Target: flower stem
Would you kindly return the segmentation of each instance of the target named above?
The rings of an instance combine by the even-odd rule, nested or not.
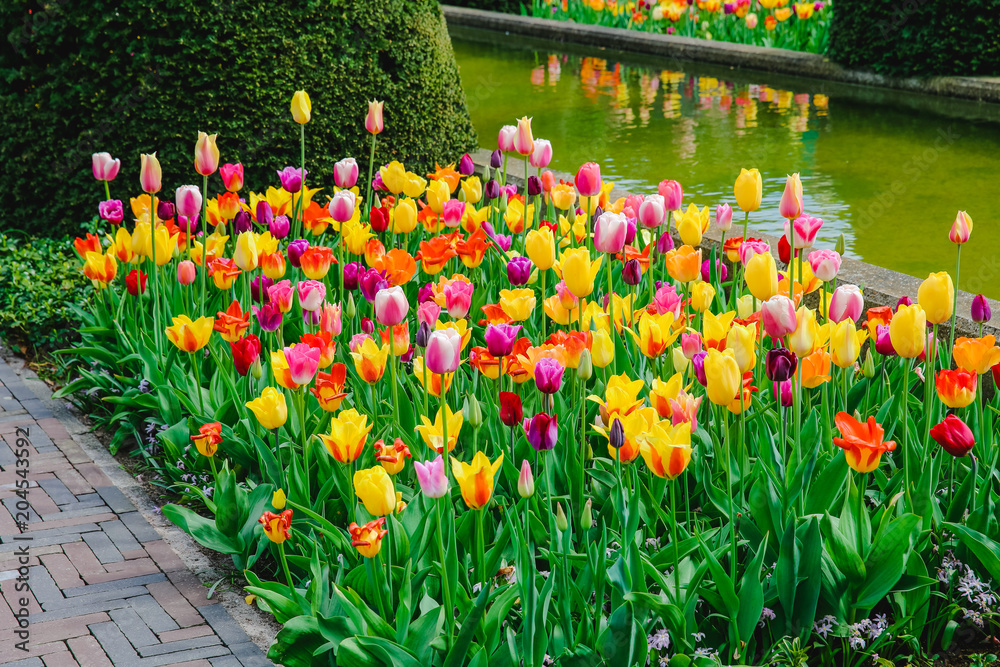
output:
[[[452,600],[451,585],[447,570],[441,513],[444,505],[439,503],[435,510],[437,542],[441,568],[441,582],[445,608],[445,622],[448,641],[449,647],[452,642],[454,626],[454,608]]]
[[[951,326],[950,343],[947,351],[949,363],[954,346],[956,328],[957,312],[957,303],[960,274],[962,244],[958,244],[957,249],[956,272],[955,277],[953,303],[953,310]]]

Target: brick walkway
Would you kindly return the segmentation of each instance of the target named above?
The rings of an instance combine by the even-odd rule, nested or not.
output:
[[[134,667],[170,665],[230,667],[272,665],[226,609],[215,600],[206,599],[207,589],[68,432],[64,425],[1,358],[0,359],[0,592],[0,664],[23,667],[128,665]],[[18,456],[27,461],[27,498],[18,497]],[[27,652],[19,649],[19,614],[27,614]],[[17,520],[27,519],[26,531],[20,533]],[[24,572],[31,590],[24,591]]]

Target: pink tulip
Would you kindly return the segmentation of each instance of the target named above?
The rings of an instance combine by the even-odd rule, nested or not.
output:
[[[703,350],[703,343],[701,335],[696,332],[691,334],[683,333],[681,335],[681,346],[682,352],[687,359],[690,360],[694,357],[694,355]]]
[[[542,358],[535,364],[534,373],[534,378],[536,383],[536,387],[544,394],[553,394],[561,388],[565,368],[558,360],[550,358]]]
[[[232,192],[237,192],[244,186],[244,168],[241,163],[231,164],[226,163],[219,167],[219,172],[227,191]]]
[[[414,467],[421,490],[429,498],[442,498],[448,493],[449,483],[445,470],[443,456],[439,454],[435,459],[424,462],[414,461]]]
[[[792,380],[784,380],[786,381],[772,383],[772,394],[775,400],[780,403],[783,407],[788,408],[793,406],[794,399],[792,384]]]
[[[457,199],[451,199],[443,204],[442,217],[446,226],[450,228],[455,228],[460,224],[466,208],[465,202]]]
[[[219,152],[216,141],[217,134],[209,135],[203,132],[199,132],[194,154],[194,162],[196,170],[200,175],[205,176],[213,174],[218,169],[219,161]]]
[[[531,118],[523,117],[518,120],[517,130],[514,139],[514,150],[520,155],[526,157],[530,155],[534,148],[534,142],[531,129]]]
[[[809,248],[814,244],[817,234],[823,223],[821,219],[812,217],[807,215],[803,215],[794,219],[794,223],[790,220],[786,220],[784,224],[785,236],[790,246],[797,250]],[[794,230],[794,243],[792,236],[792,230]]]
[[[446,301],[446,307],[449,315],[455,319],[462,319],[467,315],[471,306],[471,300],[474,290],[474,286],[470,283],[461,280],[457,280],[445,285],[443,289]]]
[[[154,194],[160,191],[162,184],[161,182],[162,176],[161,168],[155,153],[151,154],[141,154],[140,185],[142,190],[147,193]]]
[[[517,131],[517,127],[512,125],[505,125],[499,130],[498,137],[498,146],[500,151],[506,152],[510,152],[514,151],[514,142]]]
[[[656,228],[662,225],[666,219],[667,211],[664,196],[657,194],[645,197],[638,209],[638,214],[637,219],[642,226],[651,229]]]
[[[106,152],[92,154],[92,168],[94,177],[96,180],[109,182],[115,179],[120,169],[120,159],[112,158],[110,154]]]
[[[191,185],[186,185],[178,188],[175,193],[175,202],[178,214],[191,219],[201,214],[203,200],[201,192],[197,186]]]
[[[383,101],[368,101],[368,110],[365,121],[365,127],[368,132],[374,135],[381,133],[384,129],[383,112]]]
[[[374,309],[376,319],[382,326],[396,326],[405,320],[409,309],[409,304],[401,287],[395,286],[380,290],[375,294]]]
[[[680,317],[683,300],[682,296],[677,293],[676,289],[673,285],[667,284],[658,288],[654,295],[654,304],[659,315],[669,312],[673,313],[676,319]]]
[[[837,276],[842,260],[840,254],[835,251],[829,250],[817,250],[812,252],[808,256],[808,261],[812,270],[814,275],[822,281],[826,282],[830,282]]]
[[[853,285],[840,285],[834,292],[829,305],[829,319],[834,322],[841,322],[848,319],[856,322],[864,311],[864,298],[858,287]]]
[[[779,214],[786,219],[792,220],[801,216],[803,211],[802,188],[800,179],[798,173],[787,176],[785,188],[779,204]]]
[[[717,206],[716,211],[716,227],[721,231],[729,231],[732,226],[732,220],[733,210],[729,204],[722,204]]]
[[[552,157],[552,148],[551,143],[547,140],[538,138],[534,140],[534,147],[529,160],[530,165],[538,169],[544,169],[550,164]]]
[[[426,323],[432,330],[436,326],[441,308],[433,301],[426,301],[418,305],[417,310],[417,317],[418,325]]]
[[[439,374],[452,373],[458,368],[462,345],[461,335],[454,328],[446,328],[432,332],[429,337],[425,353],[426,366],[431,372]]]
[[[581,166],[578,171],[575,178],[575,184],[578,191],[581,196],[591,197],[600,193],[602,185],[599,163],[589,162]]]
[[[681,208],[683,196],[683,190],[681,185],[677,181],[669,180],[662,180],[658,186],[658,193],[664,198],[665,206],[668,211],[675,211]]]
[[[602,214],[597,220],[594,233],[594,247],[598,252],[613,253],[621,252],[624,246],[627,229],[627,219],[622,215],[609,211]]]
[[[671,409],[671,423],[675,426],[682,423],[690,423],[692,433],[696,430],[698,425],[697,416],[698,410],[703,399],[702,395],[696,398],[682,390],[676,399],[668,399],[669,405]]]
[[[770,247],[768,243],[763,241],[744,241],[739,247],[738,251],[741,263],[746,266],[752,258],[758,254],[762,254],[770,251]]]
[[[638,213],[644,200],[644,196],[634,194],[626,197],[624,206],[621,212],[628,218],[638,218]]]
[[[286,313],[290,312],[293,305],[294,290],[290,281],[286,279],[272,285],[267,289],[267,295],[271,303],[275,305],[282,313]]]
[[[295,384],[302,385],[310,383],[318,370],[321,354],[320,348],[311,346],[305,343],[299,343],[289,347],[283,347],[284,353],[292,380]]]
[[[523,498],[529,498],[534,495],[535,485],[533,475],[529,461],[524,458],[519,474],[517,487],[519,495]]]
[[[969,240],[973,226],[972,218],[964,211],[959,211],[957,214],[949,233],[949,240],[954,243],[959,244],[964,244]]]
[[[193,261],[185,260],[178,263],[177,277],[179,284],[186,286],[191,284],[195,281],[196,275],[196,267]]]
[[[318,310],[321,306],[325,298],[326,292],[326,286],[321,282],[313,280],[305,280],[298,283],[297,287],[299,299],[299,303],[302,309],[310,312]]]
[[[359,168],[356,160],[352,156],[341,160],[334,164],[334,178],[336,186],[342,189],[347,189],[351,188],[356,184],[359,174]]]
[[[774,339],[780,339],[796,330],[797,324],[794,302],[788,297],[781,295],[775,295],[760,304],[764,331]]]
[[[335,221],[342,223],[351,220],[355,211],[355,194],[349,190],[341,190],[336,192],[328,205],[328,212]]]
[[[320,329],[336,336],[340,334],[342,330],[342,309],[339,303],[334,304],[325,301],[320,311]]]

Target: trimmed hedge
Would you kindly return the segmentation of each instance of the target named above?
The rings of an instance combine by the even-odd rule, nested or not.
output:
[[[939,0],[904,0],[900,2],[838,2],[833,13],[829,54],[832,59],[846,66],[873,70],[879,73],[898,76],[963,75],[1000,75],[1000,23],[996,20],[1000,9],[1000,0],[969,0],[962,2]]]
[[[442,4],[499,12],[519,15],[524,14],[530,15],[531,0],[512,0],[448,0]],[[522,7],[526,7],[527,11],[522,11]]]
[[[157,0],[91,0],[87,2],[8,0],[0,4],[0,23],[9,43],[0,50],[0,104],[5,110],[0,120],[0,226],[44,233],[76,233],[79,221],[93,218],[104,189],[91,178],[90,154],[102,150],[122,159],[122,171],[112,186],[112,197],[124,199],[138,194],[139,153],[157,151],[163,168],[165,197],[181,184],[202,182],[193,168],[193,151],[198,130],[219,134],[222,162],[244,162],[249,186],[258,191],[278,182],[274,171],[299,162],[299,127],[290,119],[289,102],[295,89],[310,92],[314,120],[306,126],[308,183],[332,185],[332,164],[346,155],[354,155],[366,175],[370,146],[363,124],[368,99],[385,100],[385,130],[378,140],[377,162],[400,158],[410,167],[432,167],[435,161],[452,160],[477,144],[443,17],[437,0]],[[222,190],[217,176],[212,177],[210,193]]]

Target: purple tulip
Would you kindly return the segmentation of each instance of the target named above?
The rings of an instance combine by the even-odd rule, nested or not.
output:
[[[252,226],[251,215],[241,208],[232,221],[232,229],[234,236],[251,230]]]
[[[380,172],[376,171],[376,173],[371,183],[372,189],[377,192],[383,192],[388,191],[384,184],[382,180]]]
[[[619,451],[625,443],[625,438],[623,426],[621,422],[618,418],[615,418],[612,423],[609,433],[609,442],[610,446]]]
[[[505,235],[497,234],[491,237],[491,238],[497,245],[501,249],[506,252],[510,250],[512,243],[512,235]]]
[[[766,357],[765,369],[768,378],[775,382],[784,382],[794,376],[798,365],[797,357],[789,350],[783,347],[780,347],[769,350]]]
[[[698,382],[703,386],[707,386],[707,380],[704,368],[704,361],[707,356],[707,352],[702,351],[697,353],[692,357],[691,362]]]
[[[875,348],[878,353],[888,356],[895,356],[896,354],[890,335],[890,329],[889,325],[878,325],[876,329],[876,333]]]
[[[288,260],[291,265],[296,268],[300,268],[300,262],[302,254],[310,247],[309,242],[304,239],[296,239],[288,244],[287,251]]]
[[[381,290],[389,287],[388,279],[386,279],[384,271],[379,271],[370,267],[359,279],[359,284],[363,295],[368,302],[373,302],[377,293]]]
[[[291,193],[297,193],[301,189],[303,177],[308,175],[308,170],[304,170],[300,168],[291,166],[286,166],[283,170],[276,172],[279,178],[283,189]]]
[[[503,323],[501,324],[491,324],[487,325],[484,335],[487,348],[490,354],[494,357],[498,358],[510,355],[512,352],[514,344],[522,327],[521,325],[512,325]]]
[[[279,240],[286,238],[290,231],[290,223],[288,217],[284,215],[279,215],[271,219],[268,225],[268,229],[272,237]]]
[[[526,284],[530,277],[532,270],[532,262],[526,257],[515,257],[508,262],[507,267],[507,275],[510,283],[514,286],[520,286]]]
[[[433,283],[426,283],[418,289],[417,298],[418,305],[425,302],[434,300]]]
[[[459,173],[464,176],[469,176],[475,173],[475,165],[471,157],[467,152],[461,158],[459,162],[458,169]]]
[[[565,368],[559,361],[549,358],[542,358],[536,363],[534,371],[535,380],[537,388],[544,394],[553,394],[559,390],[561,386]]]
[[[263,303],[271,301],[268,292],[274,281],[266,276],[259,275],[254,277],[251,283],[251,297],[252,301]]]
[[[497,199],[500,195],[500,188],[499,184],[496,180],[492,179],[486,183],[484,190],[484,200],[492,200]]]
[[[550,415],[541,411],[530,419],[525,419],[523,425],[528,441],[536,451],[551,451],[555,446],[558,435],[558,419],[556,414]]]
[[[421,322],[415,335],[414,342],[415,346],[426,349],[428,340],[432,331],[430,325],[426,322]]]
[[[272,209],[269,203],[265,199],[258,202],[256,209],[256,220],[258,224],[266,227],[270,227],[271,222],[274,218]]]
[[[992,316],[991,307],[988,301],[984,295],[980,294],[973,297],[971,308],[971,315],[974,322],[983,323],[989,321]]]
[[[275,304],[269,302],[260,307],[252,306],[252,309],[262,330],[268,332],[274,332],[280,327],[283,317],[282,313]]]
[[[912,306],[913,302],[911,298],[907,296],[903,296],[905,297],[900,298],[897,304],[897,310],[902,306]]]
[[[532,175],[533,176],[529,176],[527,183],[527,192],[529,196],[538,196],[542,191],[542,184],[540,179],[536,176]]]
[[[346,264],[344,268],[344,287],[350,291],[358,290],[360,275],[364,272],[365,268],[363,264],[359,262],[352,262]]]
[[[321,320],[321,310],[311,311],[302,309],[302,313],[303,323],[306,325],[310,325],[314,326],[319,324]]]
[[[637,222],[636,218],[626,217],[626,225],[625,244],[629,245],[634,242],[637,231]]]
[[[665,254],[675,248],[673,239],[669,231],[665,231],[660,236],[656,245],[656,254]]]
[[[497,149],[491,154],[490,163],[491,168],[496,169],[501,168],[503,162],[501,150]]]
[[[99,203],[99,217],[113,224],[118,224],[122,222],[124,215],[124,211],[122,201],[118,200],[107,200]]]
[[[622,271],[622,276],[625,283],[631,286],[638,285],[642,278],[642,272],[640,264],[637,259],[630,259],[624,263]]]
[[[157,209],[156,214],[159,219],[164,220],[168,220],[173,218],[175,214],[175,207],[172,202],[165,200],[160,200],[157,205]]]
[[[728,269],[720,257],[716,261],[717,270],[716,271],[720,281],[721,282],[725,281],[728,275]],[[710,278],[711,260],[705,260],[702,264],[701,272],[702,280],[706,282],[710,282]]]

